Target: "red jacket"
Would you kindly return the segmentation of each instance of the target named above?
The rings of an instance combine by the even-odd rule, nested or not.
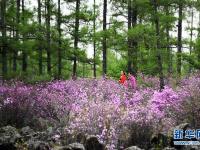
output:
[[[119,82],[119,83],[124,84],[124,83],[126,80],[126,75],[121,75]]]

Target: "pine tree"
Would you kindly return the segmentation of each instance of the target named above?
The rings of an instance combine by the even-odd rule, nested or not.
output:
[[[182,60],[181,53],[182,55],[182,27],[183,11],[183,4],[182,0],[179,0],[178,3],[178,36],[177,51],[177,73],[180,78],[181,74]]]
[[[61,13],[60,4],[60,0],[58,0],[58,10],[57,19],[57,23],[58,37],[58,63],[57,61],[58,67],[58,78],[62,77],[61,76],[62,67],[61,63],[62,65],[61,50],[61,43],[62,45],[61,40]]]
[[[165,28],[166,32],[166,40],[167,54],[167,66],[168,66],[167,68],[169,69],[167,69],[169,76],[172,72],[172,61],[171,57],[172,59],[172,54],[170,46],[170,34],[169,36],[170,28],[170,23],[168,22],[166,22],[166,30]],[[166,2],[165,6],[164,4],[165,14],[168,18],[170,14],[169,14],[170,12],[169,11],[170,7],[169,9],[170,5],[170,3],[168,2]]]
[[[93,54],[94,52],[93,57],[93,62],[94,60],[93,64],[94,62],[93,67],[93,75],[96,79],[96,0],[94,0],[93,9],[93,39],[94,37],[93,42]]]
[[[107,22],[107,0],[104,0],[103,7],[103,29],[104,33],[103,38],[103,76],[105,76],[107,72],[107,43],[106,34],[107,26],[106,28]]]
[[[77,71],[77,53],[78,49],[79,35],[79,20],[80,6],[80,0],[76,0],[76,9],[75,24],[74,39],[74,56],[73,60],[74,58],[73,71],[73,77],[76,77]]]
[[[164,80],[163,69],[161,57],[160,46],[160,27],[159,23],[158,10],[158,4],[157,0],[151,0],[153,6],[154,12],[153,11],[154,19],[155,26],[156,32],[156,41],[157,57],[157,62],[159,74],[160,84],[160,92],[163,88],[164,90]]]
[[[22,51],[22,71],[25,72],[26,72],[27,68],[27,55],[25,47]],[[22,0],[22,21],[23,27],[25,24],[25,7],[24,0]],[[23,33],[22,37],[23,35],[23,44],[25,41],[25,36]]]
[[[16,42],[19,43],[19,30],[20,16],[20,8],[21,4],[20,3],[21,1],[20,0],[16,0],[17,5],[16,10]],[[13,61],[13,71],[16,72],[17,70],[17,60],[18,52],[17,48],[14,48]]]
[[[47,46],[46,50],[47,52],[47,70],[48,74],[51,74],[51,50],[50,46],[51,42],[50,31],[50,14],[51,16],[50,12],[51,14],[50,9],[50,0],[46,0],[46,32]]]
[[[38,17],[39,29],[38,33],[39,31],[39,35],[37,41],[38,39],[38,63],[39,73],[40,75],[43,74],[43,70],[42,63],[43,65],[42,61],[43,63],[42,55],[43,51],[42,53],[41,40],[42,40],[41,37],[41,18],[42,20],[41,15],[41,0],[38,0]]]
[[[1,3],[1,19],[2,35],[2,73],[4,78],[6,77],[7,73],[7,44],[6,29],[6,0],[2,0]]]

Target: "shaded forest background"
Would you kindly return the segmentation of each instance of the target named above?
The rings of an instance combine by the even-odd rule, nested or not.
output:
[[[116,78],[120,75],[120,71],[123,70],[134,74],[141,73],[155,76],[159,76],[161,90],[164,86],[164,80],[169,77],[178,77],[195,72],[200,68],[200,22],[198,23],[195,16],[200,16],[200,0],[194,0],[105,0],[101,3],[97,0],[90,1],[86,0],[37,0],[37,7],[30,9],[33,3],[32,1],[22,0],[1,0],[0,39],[1,56],[0,63],[2,78],[8,79],[13,78],[22,79],[31,82],[55,79],[67,79],[72,76],[85,77],[94,77],[103,75],[107,75]],[[188,31],[188,37],[183,37],[183,31]],[[90,53],[94,52],[92,57],[88,57],[88,47]],[[183,22],[187,22],[187,28],[184,28]],[[62,5],[66,5],[64,11]]]

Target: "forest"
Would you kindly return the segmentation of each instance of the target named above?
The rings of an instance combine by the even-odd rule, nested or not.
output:
[[[200,0],[0,0],[0,150],[107,150],[200,150]],[[179,130],[184,132],[181,139],[174,138]],[[181,140],[190,143],[189,145],[179,145],[174,143]]]

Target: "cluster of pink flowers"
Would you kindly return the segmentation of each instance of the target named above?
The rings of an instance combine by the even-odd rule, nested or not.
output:
[[[64,120],[66,124],[66,131],[68,134],[75,135],[81,132],[82,133],[96,135],[102,143],[106,145],[108,149],[116,149],[117,145],[119,146],[118,141],[122,133],[130,127],[133,123],[138,125],[149,124],[155,131],[157,130],[166,131],[177,123],[177,114],[184,113],[184,108],[182,104],[190,98],[200,95],[200,78],[195,76],[182,81],[181,85],[173,89],[168,86],[160,93],[155,87],[151,87],[143,85],[136,90],[132,90],[120,85],[115,80],[99,79],[82,79],[74,81],[73,80],[61,81],[57,81],[34,85],[26,85],[22,83],[17,83],[14,85],[8,85],[0,86],[0,111],[3,111],[7,113],[12,113],[12,110],[23,110],[27,108],[30,112],[36,116],[47,120],[51,122],[56,122],[58,123]],[[154,82],[152,78],[150,83],[157,83],[157,77]]]

